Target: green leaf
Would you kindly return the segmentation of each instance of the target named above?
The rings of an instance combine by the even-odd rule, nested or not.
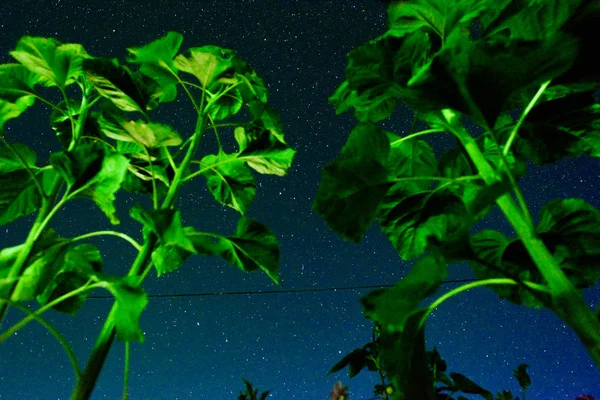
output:
[[[376,367],[373,361],[370,357],[373,355],[371,349],[373,343],[369,343],[362,348],[353,350],[353,351],[345,356],[332,367],[328,373],[328,375],[339,371],[348,366],[349,368],[349,377],[351,378],[357,375],[360,371],[366,367],[370,367],[376,371]]]
[[[176,32],[168,32],[166,35],[146,45],[138,47],[127,48],[129,55],[126,61],[141,64],[140,72],[153,79],[159,84],[163,91],[159,99],[162,102],[172,101],[176,98],[177,92],[176,86],[179,81],[177,76],[178,70],[173,61],[178,52],[183,40],[183,36]]]
[[[34,300],[37,295],[41,294],[52,281],[61,267],[67,247],[68,242],[54,233],[51,229],[42,234],[38,242],[32,251],[28,263],[15,288],[11,297],[11,301],[25,301]],[[9,249],[4,249],[0,254],[0,278],[5,278],[6,278],[17,256],[23,247],[20,246]],[[4,282],[0,279],[0,298],[7,298],[12,282]]]
[[[88,244],[81,245],[69,248],[64,255],[64,260],[53,280],[37,298],[38,301],[42,306],[64,295],[85,285],[90,279],[102,273],[103,269],[103,263],[101,255],[99,251],[95,246]],[[83,292],[53,306],[54,310],[73,315],[81,308],[87,298],[88,292]]]
[[[145,210],[139,205],[136,205],[129,211],[132,218],[143,224],[144,227],[158,236],[161,246],[176,246],[191,253],[196,253],[194,246],[187,236],[182,225],[180,211],[175,209]]]
[[[12,119],[18,118],[26,109],[33,105],[35,99],[31,96],[25,96],[19,98],[13,103],[0,99],[0,134],[3,134],[2,131],[4,124],[8,121]]]
[[[393,38],[372,41],[365,45],[359,47],[348,54],[348,65],[346,69],[347,81],[343,83],[329,99],[330,103],[336,107],[336,113],[340,114],[351,107],[355,108],[355,117],[362,122],[378,122],[387,118],[392,114],[396,107],[397,99],[401,93],[401,89],[393,74],[393,54],[391,50]]]
[[[580,289],[594,286],[600,279],[600,216],[600,212],[581,199],[550,200],[540,211],[540,222],[535,231],[553,256],[565,274],[572,282],[574,286]],[[484,230],[471,237],[471,245],[477,257],[471,263],[471,267],[479,278],[507,277],[521,282],[528,281],[542,285],[546,283],[520,239],[507,240],[500,232]],[[491,287],[500,297],[505,298],[514,303],[540,308],[546,304],[551,304],[549,293],[537,292],[537,297],[520,285],[495,285]]]
[[[24,169],[26,166],[34,170],[38,169],[35,165],[37,157],[34,150],[24,144],[14,143],[12,146],[12,150],[5,146],[0,147],[0,175],[3,175],[12,172]]]
[[[140,120],[135,121],[108,110],[107,109],[98,120],[99,127],[104,134],[109,137],[118,141],[135,143],[146,148],[155,148],[163,146],[178,146],[183,142],[180,136],[174,129],[168,125]],[[143,148],[141,150],[140,154],[144,154]]]
[[[527,372],[527,368],[530,367],[526,364],[521,364],[516,368],[518,369],[513,370],[515,378],[518,380],[520,386],[524,391],[527,387],[531,386],[531,379],[528,374]]]
[[[482,21],[482,36],[489,40],[505,35],[512,40],[518,39],[531,41],[544,39],[553,34],[571,18],[580,6],[581,0],[538,0],[525,2],[515,1],[511,2],[503,1],[487,6],[490,10]]]
[[[472,236],[469,242],[476,256],[474,260],[470,260],[470,265],[475,274],[479,279],[508,278],[518,281],[527,281],[544,284],[543,280],[524,249],[516,247],[516,240],[511,241],[499,232],[491,230],[484,230]],[[545,306],[542,301],[520,285],[493,285],[489,287],[500,297],[504,298],[516,304],[537,308]],[[507,257],[511,254],[506,251],[512,245],[512,257]]]
[[[245,217],[241,217],[238,223],[235,235],[221,238],[220,243],[221,247],[220,254],[226,261],[244,271],[249,272],[259,269],[263,270],[276,284],[279,284],[279,278],[278,273],[280,253],[277,239],[270,229],[256,221]]]
[[[235,155],[229,155],[221,152],[217,155],[208,155],[202,158],[200,162],[200,169],[207,180],[207,186],[217,202],[232,208],[244,215],[250,206],[254,199],[256,194],[256,186],[255,181],[248,167],[244,165],[244,161],[237,159]]]
[[[390,153],[387,166],[390,171],[398,178],[411,177],[421,177],[436,176],[437,166],[437,161],[431,147],[427,142],[420,140],[405,140],[393,134],[388,133],[390,144]],[[425,180],[419,181],[410,182],[424,190],[432,183]]]
[[[284,176],[291,166],[296,151],[288,147],[286,143],[282,142],[270,131],[254,124],[251,124],[246,127],[237,127],[234,133],[237,141],[240,147],[240,151],[237,155],[237,159],[245,161],[247,165],[256,171],[262,174],[272,174],[280,176]]]
[[[84,61],[83,68],[86,78],[94,87],[100,95],[110,100],[115,106],[124,111],[139,112],[145,115],[147,110],[155,109],[157,105],[156,97],[161,96],[156,82],[149,78],[139,73],[135,73],[125,66],[120,66],[116,59],[98,58],[92,58]]]
[[[322,173],[322,179],[313,204],[313,209],[324,218],[330,228],[345,239],[359,243],[367,229],[371,226],[376,218],[379,207],[386,193],[393,184],[394,177],[386,168],[390,151],[389,139],[381,129],[373,125],[361,124],[353,129],[339,157],[324,167]]]
[[[436,54],[427,68],[417,79],[413,78],[409,84],[412,89],[421,89],[419,101],[406,100],[415,107],[426,108],[422,105],[430,104],[427,109],[450,108],[467,115],[487,130],[491,129],[511,98],[518,96],[521,91],[534,87],[538,88],[544,82],[560,75],[568,70],[576,55],[576,42],[567,35],[555,35],[536,42],[486,43],[481,41],[473,42],[466,36],[455,31],[447,40],[443,50]],[[445,105],[437,108],[435,103]],[[526,64],[519,61],[527,58]],[[524,108],[526,103],[518,106]]]
[[[219,121],[230,117],[238,113],[241,109],[243,104],[243,100],[239,91],[237,88],[227,90],[230,85],[228,83],[214,82],[209,88],[209,94],[208,98],[211,102],[216,96],[218,99],[213,101],[208,113],[210,117],[213,121]],[[225,90],[228,92],[224,93]]]
[[[361,298],[361,303],[363,307],[363,314],[368,318],[381,324],[384,329],[391,333],[403,331],[406,322],[415,311],[418,305],[425,299],[435,293],[447,275],[447,265],[431,256],[427,256],[415,263],[408,274],[393,287],[385,290],[376,290]]]
[[[20,217],[28,215],[34,212],[40,207],[42,199],[39,189],[30,174],[21,163],[18,157],[6,147],[0,147],[0,226],[13,221]],[[12,144],[14,150],[19,153],[25,163],[32,171],[38,181],[44,188],[44,181],[49,181],[54,176],[54,172],[50,170],[43,171],[39,171],[35,165],[36,157],[35,152],[27,146],[20,144]]]
[[[253,118],[251,125],[253,125],[269,131],[280,143],[285,143],[283,128],[278,112],[274,108],[267,104],[256,101],[252,101],[247,104],[251,115]]]
[[[21,64],[14,63],[0,64],[0,98],[12,103],[19,98],[24,97],[37,96],[37,93],[34,88],[35,85],[40,83],[40,77],[25,66]]]
[[[492,393],[484,389],[469,379],[465,376],[459,373],[449,373],[455,383],[453,390],[459,391],[470,394],[475,394],[479,395],[487,400],[494,400]]]
[[[104,287],[112,293],[116,300],[116,305],[114,315],[114,320],[116,332],[116,337],[120,340],[126,342],[133,341],[144,342],[144,334],[140,327],[139,322],[141,314],[148,302],[148,296],[142,289],[136,286],[138,277],[131,276],[120,279],[105,277]]]
[[[82,144],[73,152],[60,152],[51,154],[50,161],[57,171],[66,181],[69,187],[69,192],[79,198],[87,198],[93,200],[114,225],[119,223],[114,204],[115,194],[119,189],[127,171],[128,161],[125,157],[115,152],[105,150],[105,148],[95,144]]]
[[[180,247],[175,245],[160,245],[152,254],[152,260],[157,272],[157,278],[165,274],[179,269],[192,253],[186,251]]]
[[[255,100],[257,100],[262,103],[267,103],[267,95],[268,91],[264,84],[263,80],[259,77],[251,66],[244,61],[236,59],[233,64],[239,64],[234,67],[238,74],[237,79],[243,83],[237,86],[244,103],[247,104]]]
[[[441,190],[421,191],[416,187],[410,186],[404,182],[399,182],[391,188],[383,200],[379,215],[379,221],[382,230],[390,240],[403,260],[410,260],[423,254],[430,243],[445,244],[450,247],[464,241],[474,221],[462,200],[449,185]]]
[[[550,201],[543,206],[540,212],[540,222],[536,229],[538,234],[560,265],[562,270],[577,288],[586,288],[595,286],[600,279],[600,211],[582,199],[556,199]]]
[[[223,82],[230,78],[233,67],[233,59],[235,56],[234,50],[226,49],[212,45],[191,48],[176,57],[173,64],[180,70],[194,75],[200,82],[203,88],[208,88],[215,81]]]
[[[434,34],[438,36],[443,40],[456,30],[461,29],[469,29],[471,23],[483,10],[487,3],[479,0],[465,0],[458,2],[452,3],[442,0],[418,0],[409,2],[392,2],[388,8],[388,18],[390,27],[386,35],[401,37],[421,29],[428,34]]]
[[[40,82],[46,86],[57,86],[63,89],[77,80],[82,72],[82,61],[90,56],[87,53],[80,44],[62,44],[54,38],[48,38],[27,36],[23,36],[18,42],[15,50],[11,51],[9,54],[40,77]]]

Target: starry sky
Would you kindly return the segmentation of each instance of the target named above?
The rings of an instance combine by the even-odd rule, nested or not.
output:
[[[351,399],[369,399],[377,375],[365,372],[350,380],[346,370],[330,377],[325,374],[343,355],[371,340],[371,323],[362,316],[359,299],[372,289],[342,289],[347,287],[388,285],[397,282],[412,265],[401,261],[387,239],[374,226],[359,246],[339,239],[311,209],[323,166],[337,156],[355,122],[350,113],[337,116],[326,100],[343,80],[347,52],[386,31],[386,3],[373,0],[203,0],[191,1],[5,0],[0,6],[0,63],[14,62],[8,54],[22,35],[54,37],[62,42],[81,43],[91,55],[126,58],[126,47],[142,46],[174,30],[184,35],[183,49],[210,44],[233,49],[263,77],[270,91],[269,102],[280,113],[288,143],[298,151],[288,177],[257,176],[257,197],[247,215],[269,226],[277,235],[281,248],[280,287],[275,286],[263,272],[246,274],[216,258],[192,258],[181,269],[158,278],[152,273],[143,286],[152,297],[141,319],[146,343],[131,345],[130,399],[234,399],[243,387],[242,375],[261,390],[271,389],[271,399],[326,399],[337,379],[350,387]],[[573,399],[584,392],[600,397],[600,375],[573,333],[550,312],[526,309],[500,300],[488,289],[477,289],[448,300],[428,319],[427,346],[436,346],[452,371],[462,373],[492,392],[508,389],[521,396],[511,370],[526,362],[533,382],[526,399]],[[32,323],[0,346],[0,399],[68,399],[75,377],[61,347],[43,327]],[[520,182],[534,219],[543,204],[553,198],[580,197],[599,208],[600,161],[582,156],[542,168],[532,166]],[[45,316],[69,339],[83,367],[113,300],[92,297],[74,318],[52,312]],[[222,233],[233,233],[238,214],[215,203],[201,179],[182,191],[178,204],[185,224]],[[49,153],[60,148],[47,121],[49,109],[39,105],[5,126],[7,138],[38,149],[38,166],[46,162]],[[111,226],[91,202],[81,200],[69,203],[51,224],[59,234],[73,236]],[[123,343],[114,344],[92,399],[119,399],[122,393]],[[124,276],[135,254],[132,249],[115,237],[90,240],[102,250],[106,273]],[[184,135],[192,130],[195,120],[191,106],[181,94],[176,102],[161,105],[154,118],[171,125]],[[0,228],[0,248],[23,243],[32,218],[24,218]],[[137,199],[121,192],[116,203],[122,222],[119,228],[141,241],[139,225],[126,216]],[[409,130],[413,115],[401,105],[387,127],[401,135]],[[493,212],[479,228],[497,229],[509,235],[512,231],[499,212]],[[427,139],[438,155],[453,143],[440,135]],[[454,265],[448,279],[473,278],[467,266]],[[586,301],[593,306],[600,300],[599,286],[585,292]],[[12,309],[3,327],[13,325],[22,315]],[[172,297],[160,295],[228,293],[238,294]],[[289,289],[287,293],[247,293]],[[458,285],[444,284],[440,294]]]

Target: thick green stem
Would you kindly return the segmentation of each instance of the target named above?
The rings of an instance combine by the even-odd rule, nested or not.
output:
[[[551,290],[553,302],[552,309],[558,316],[574,330],[598,368],[600,368],[600,321],[595,314],[588,306],[564,273],[545,245],[536,233],[530,221],[526,221],[523,214],[519,209],[510,194],[505,194],[497,198],[496,202],[522,241],[532,259]],[[475,141],[458,121],[452,118],[452,112],[447,110],[444,114],[452,131],[462,144],[477,168],[483,180],[488,184],[494,183],[500,179],[498,174],[483,156]]]

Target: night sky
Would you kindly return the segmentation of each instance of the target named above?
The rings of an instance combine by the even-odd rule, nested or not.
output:
[[[351,112],[338,116],[326,100],[343,80],[347,52],[386,31],[386,2],[370,0],[260,0],[135,1],[9,0],[0,4],[0,63],[15,62],[8,54],[22,35],[54,37],[64,43],[81,43],[90,55],[126,58],[126,47],[142,46],[174,30],[184,35],[183,49],[210,44],[232,49],[251,64],[270,89],[269,102],[280,113],[288,144],[298,151],[290,173],[284,177],[257,175],[257,197],[247,215],[269,226],[278,237],[281,251],[280,288],[261,272],[247,274],[217,258],[192,257],[180,270],[157,278],[153,272],[143,284],[149,295],[244,292],[388,285],[397,282],[412,265],[402,261],[375,224],[359,246],[338,238],[311,209],[323,166],[336,157],[355,123]],[[235,399],[243,387],[242,375],[260,390],[272,390],[269,399],[326,399],[337,379],[350,387],[351,399],[368,399],[378,378],[367,370],[350,380],[345,371],[327,377],[326,372],[345,354],[371,340],[371,323],[361,315],[360,297],[372,289],[340,290],[151,298],[141,320],[146,343],[131,345],[130,399]],[[527,309],[498,299],[490,289],[480,288],[450,299],[429,318],[426,332],[429,350],[436,345],[452,371],[462,373],[494,393],[506,388],[521,396],[511,370],[521,363],[529,364],[532,383],[526,399],[572,400],[583,392],[600,397],[600,375],[574,334],[549,312]],[[74,384],[74,374],[61,346],[44,328],[33,322],[0,346],[0,399],[68,399]],[[553,198],[580,197],[599,208],[600,166],[598,159],[580,157],[542,168],[531,166],[520,183],[535,220],[542,204]],[[239,214],[216,203],[205,188],[205,179],[197,179],[182,192],[178,203],[185,225],[226,234],[233,233]],[[113,300],[98,298],[89,300],[74,318],[50,311],[45,316],[70,340],[83,368]],[[60,148],[48,123],[49,109],[39,104],[5,126],[7,139],[35,147],[39,165],[45,165],[49,152]],[[59,213],[51,225],[59,234],[70,236],[111,227],[105,216],[90,201],[76,200]],[[115,343],[93,395],[93,399],[118,399],[122,394],[124,345]],[[102,250],[106,274],[125,275],[135,254],[129,245],[117,238],[89,240]],[[196,122],[191,105],[180,91],[177,101],[161,105],[152,118],[174,126],[186,138]],[[128,217],[128,210],[139,200],[121,191],[116,206],[122,222],[118,228],[142,242],[139,224]],[[24,218],[0,228],[0,248],[23,243],[33,219]],[[413,115],[401,105],[387,127],[399,134],[409,131]],[[512,231],[500,213],[495,212],[476,228],[497,229],[509,235]],[[438,155],[452,144],[449,138],[439,135],[426,138]],[[474,277],[466,265],[454,265],[448,279],[464,279]],[[586,299],[591,306],[600,302],[600,287],[586,291]],[[2,328],[6,329],[23,316],[13,308]],[[446,283],[438,294],[458,286]],[[103,296],[109,293],[96,290],[92,295]]]

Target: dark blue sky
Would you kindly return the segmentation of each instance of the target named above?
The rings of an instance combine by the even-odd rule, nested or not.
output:
[[[157,279],[153,273],[143,285],[149,294],[239,292],[394,284],[409,268],[375,226],[359,246],[345,242],[327,229],[322,219],[311,210],[323,166],[337,155],[355,122],[350,113],[338,116],[326,100],[343,80],[347,52],[384,32],[387,21],[384,2],[363,0],[302,0],[139,1],[7,0],[0,5],[0,63],[13,62],[8,54],[22,35],[54,37],[63,42],[80,43],[93,56],[126,57],[126,47],[141,46],[174,30],[184,35],[183,49],[211,44],[233,49],[263,77],[270,91],[269,103],[280,112],[288,144],[298,150],[292,170],[287,177],[257,176],[257,197],[248,215],[272,228],[280,241],[281,255],[279,289],[261,272],[246,274],[216,258],[192,258],[181,269]],[[152,298],[141,319],[147,342],[131,346],[130,399],[234,399],[243,387],[242,375],[262,390],[271,389],[272,399],[326,399],[336,379],[349,386],[352,399],[369,398],[377,376],[365,372],[349,381],[347,371],[327,377],[326,373],[343,355],[371,340],[371,323],[362,316],[359,300],[369,289],[293,293]],[[509,389],[520,396],[511,370],[521,363],[528,363],[532,384],[526,399],[571,400],[583,392],[600,396],[600,375],[573,333],[549,312],[525,309],[499,300],[489,289],[476,289],[445,302],[428,321],[428,348],[436,346],[453,371],[463,373],[491,391]],[[58,343],[40,326],[31,324],[0,346],[0,399],[67,399],[75,382],[67,359]],[[520,182],[535,219],[542,204],[553,198],[579,197],[599,207],[600,161],[584,157],[541,168],[530,166],[527,177]],[[49,312],[47,317],[71,342],[83,366],[113,301],[91,298],[75,318]],[[239,215],[216,204],[199,179],[183,191],[179,202],[184,224],[228,234],[233,231]],[[8,139],[34,146],[42,166],[50,151],[60,148],[47,122],[48,110],[40,105],[5,126]],[[51,226],[64,235],[72,236],[109,226],[105,217],[89,202],[80,200],[68,205]],[[118,399],[122,392],[123,344],[114,345],[94,393],[93,399]],[[93,242],[102,250],[107,274],[124,275],[135,255],[127,245],[111,237]],[[154,118],[173,125],[184,137],[193,129],[194,117],[191,105],[181,95],[177,102],[160,106]],[[0,228],[0,248],[23,242],[32,219],[24,219]],[[119,228],[141,240],[139,225],[126,217],[135,200],[122,192],[116,205],[123,224]],[[401,134],[409,130],[413,116],[402,106],[387,127]],[[510,233],[510,228],[499,213],[493,213],[482,226]],[[438,154],[453,142],[437,135],[427,139]],[[472,278],[467,266],[452,266],[449,279]],[[585,293],[590,306],[600,301],[600,287]],[[13,309],[3,327],[10,326],[22,316]],[[455,288],[457,284],[446,284],[439,293]]]

